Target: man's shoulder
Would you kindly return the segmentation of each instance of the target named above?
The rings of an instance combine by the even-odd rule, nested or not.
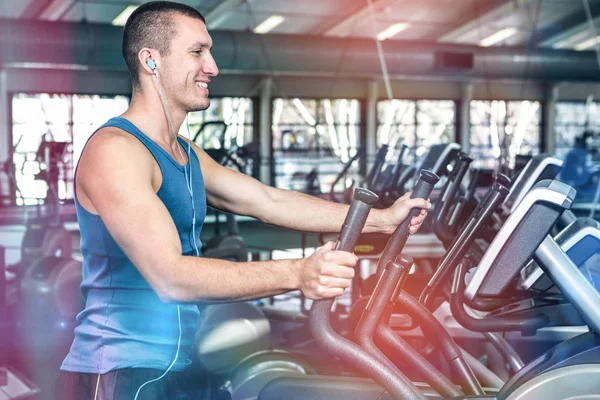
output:
[[[134,154],[144,149],[144,147],[139,140],[129,133],[115,126],[106,126],[97,130],[92,136],[86,146],[87,151],[93,150],[95,152],[107,151],[116,154],[123,152],[134,152]]]
[[[96,176],[99,173],[105,173],[115,170],[123,171],[126,169],[134,168],[141,174],[143,170],[151,171],[151,165],[152,157],[143,144],[136,138],[132,135],[116,127],[110,126],[106,126],[96,131],[88,141],[82,154],[78,166],[78,171],[84,174],[91,173]]]

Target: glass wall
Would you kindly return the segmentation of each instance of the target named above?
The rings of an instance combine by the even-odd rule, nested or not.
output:
[[[16,93],[12,99],[12,112],[13,158],[17,186],[16,201],[18,205],[38,203],[45,198],[48,188],[46,182],[40,179],[36,179],[36,175],[46,168],[43,155],[38,153],[42,141],[67,143],[61,154],[57,154],[58,198],[64,200],[73,199],[73,186],[72,182],[74,167],[77,163],[82,150],[90,135],[109,118],[126,111],[129,101],[128,97],[122,96],[75,95],[67,94],[32,94]]]
[[[470,134],[471,155],[474,157],[476,165],[487,168],[495,168],[500,165],[514,168],[517,155],[535,155],[540,152],[541,122],[541,107],[539,101],[504,101],[500,100],[488,101],[475,100],[470,103],[470,117],[471,121]]]
[[[276,187],[313,193],[328,192],[336,177],[343,167],[358,151],[360,144],[360,102],[355,99],[288,99],[278,98],[273,101],[272,132],[275,185]],[[358,161],[352,171],[358,172]],[[343,190],[344,182],[340,182],[339,190]]]
[[[196,144],[205,149],[214,149],[240,147],[252,142],[254,138],[254,117],[253,102],[251,98],[239,97],[225,97],[221,98],[211,98],[211,105],[206,111],[193,112],[189,114],[189,120],[190,130]],[[180,134],[187,137],[187,129],[184,123],[181,129]]]
[[[211,104],[207,110],[189,113],[190,133],[195,143],[206,151],[219,162],[226,166],[258,178],[258,169],[259,161],[258,146],[254,146],[254,104],[252,98],[242,97],[224,97],[220,98],[211,98]],[[182,125],[180,135],[188,136],[186,124]],[[230,159],[223,155],[229,153]]]
[[[555,106],[555,123],[556,145],[556,154],[560,157],[565,157],[567,152],[573,148],[576,138],[581,136],[586,131],[592,133],[592,138],[588,140],[596,143],[595,137],[599,136],[600,132],[600,103],[596,102],[557,102]],[[588,146],[597,147],[594,143],[587,143]]]
[[[35,176],[46,166],[37,154],[43,139],[47,141],[67,143],[64,153],[60,155],[60,161],[57,166],[59,175],[58,188],[58,198],[64,200],[73,199],[73,172],[85,144],[93,132],[110,118],[122,114],[128,108],[129,98],[125,96],[74,95],[68,94],[32,94],[18,93],[13,95],[12,105],[13,141],[14,151],[13,159],[17,185],[16,204],[37,204],[45,198],[48,189],[47,183]],[[211,105],[207,111],[190,113],[189,121],[190,131],[197,144],[206,149],[212,149],[240,147],[252,142],[254,138],[253,102],[248,98],[211,98]],[[188,137],[187,127],[184,123],[179,134]]]
[[[411,151],[405,163],[411,164],[417,161],[427,150],[433,144],[453,142],[455,140],[456,122],[456,103],[451,100],[409,100],[395,99],[390,101],[389,100],[379,101],[377,105],[378,124],[377,137],[377,145],[388,144],[390,149],[387,156],[390,160],[396,156],[398,151],[403,144],[408,146]]]

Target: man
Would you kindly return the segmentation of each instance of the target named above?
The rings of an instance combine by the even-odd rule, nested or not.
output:
[[[133,95],[129,109],[120,117],[111,119],[90,138],[82,154],[75,178],[76,202],[84,258],[82,291],[86,300],[85,310],[77,317],[79,322],[71,349],[63,364],[57,387],[57,399],[198,399],[205,388],[199,383],[191,384],[185,372],[198,318],[196,303],[257,299],[299,289],[310,299],[321,299],[340,295],[351,283],[357,258],[353,254],[334,250],[334,243],[328,243],[307,259],[240,263],[198,257],[199,236],[207,204],[233,213],[252,216],[266,223],[302,231],[338,232],[349,208],[298,193],[268,187],[249,177],[217,165],[203,150],[176,135],[188,112],[207,109],[209,105],[209,81],[219,73],[211,53],[212,41],[201,14],[187,6],[166,1],[143,4],[129,18],[124,31],[123,54],[132,77]],[[429,208],[428,201],[403,197],[387,210],[371,212],[365,230],[391,233],[413,207]],[[425,211],[411,221],[411,232],[416,232],[425,217]]]
[[[593,136],[593,133],[589,131],[585,131],[579,136],[575,137],[573,148],[566,154],[563,168],[560,176],[562,181],[572,186],[576,187],[579,192],[586,184],[590,183],[593,173],[590,169],[589,164],[590,152],[588,146],[588,139]]]

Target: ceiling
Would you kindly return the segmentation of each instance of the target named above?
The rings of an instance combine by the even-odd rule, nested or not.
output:
[[[373,0],[371,9],[367,0],[180,0],[196,8],[205,15],[209,29],[243,31],[252,29],[272,15],[282,15],[285,21],[270,32],[281,34],[310,34],[343,37],[372,37],[392,24],[403,23],[406,28],[388,40],[411,40],[468,44],[476,44],[496,33],[508,30],[512,33],[492,46],[510,46],[562,48],[573,49],[600,33],[600,0],[398,0]],[[141,4],[146,1],[133,0],[0,0],[0,18],[60,21],[110,23],[129,5]],[[596,33],[592,31],[583,5],[588,1],[590,14]],[[587,50],[593,49],[593,43]]]

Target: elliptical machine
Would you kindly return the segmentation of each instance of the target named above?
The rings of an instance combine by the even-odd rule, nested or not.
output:
[[[8,285],[18,285],[24,277],[27,270],[33,263],[43,259],[60,258],[71,258],[73,250],[73,235],[63,226],[60,215],[58,192],[58,184],[65,155],[69,143],[50,141],[44,136],[36,155],[36,159],[41,168],[36,178],[46,182],[48,188],[43,213],[41,206],[37,206],[37,218],[27,221],[26,229],[21,244],[20,262],[6,267]]]
[[[529,400],[538,399],[594,399],[600,391],[600,313],[597,306],[600,296],[597,292],[548,234],[564,210],[570,207],[575,194],[571,188],[558,182],[542,182],[519,208],[519,212],[499,237],[496,245],[490,247],[464,294],[468,301],[473,301],[478,293],[490,295],[501,292],[504,282],[508,282],[533,255],[544,261],[545,271],[582,315],[590,328],[590,332],[560,344],[523,368],[497,392],[489,390],[472,398],[483,399]],[[315,399],[320,398],[353,400],[378,399],[425,399],[434,395],[430,389],[415,386],[378,353],[365,354],[365,349],[343,340],[328,328],[329,303],[312,309],[313,333],[323,347],[338,357],[365,372],[380,385],[359,378],[305,377],[275,379],[262,390],[259,400],[269,400],[284,397],[290,399]],[[378,314],[370,320],[377,325],[389,300],[380,300],[386,286],[389,299],[395,300],[402,284],[402,274],[396,274],[395,283],[384,285],[392,273],[381,275],[372,302],[364,314]],[[341,234],[341,239],[355,237],[362,227],[359,219],[349,214],[346,225],[358,225],[353,233],[351,228]],[[461,285],[464,281],[464,274],[459,267],[452,293],[462,293]],[[388,263],[386,270],[400,268],[409,261],[396,258],[398,266]],[[485,321],[489,324],[497,324],[492,330],[514,321]],[[523,235],[531,239],[523,243]],[[502,268],[511,266],[505,274]],[[353,248],[345,244],[348,251]]]

